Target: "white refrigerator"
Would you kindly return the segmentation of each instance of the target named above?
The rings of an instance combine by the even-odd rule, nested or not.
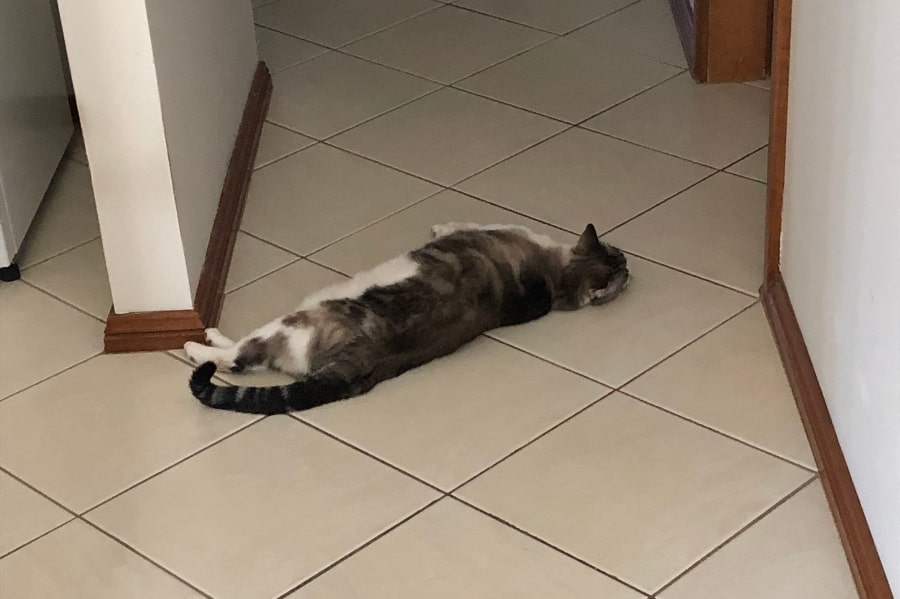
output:
[[[0,0],[0,280],[16,280],[19,276],[15,258],[72,135],[73,127],[53,12],[52,0]]]

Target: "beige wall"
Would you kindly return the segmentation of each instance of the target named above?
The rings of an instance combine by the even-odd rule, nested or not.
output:
[[[257,60],[257,54],[250,2],[246,0],[146,0],[172,179],[191,292],[196,290],[225,174]]]
[[[895,595],[900,596],[900,108],[900,36],[900,4],[895,0],[871,0],[867,2],[823,2],[819,0],[794,0],[782,266],[787,286],[856,487]]]

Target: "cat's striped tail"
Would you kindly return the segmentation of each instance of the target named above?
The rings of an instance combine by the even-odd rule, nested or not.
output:
[[[198,366],[190,378],[190,388],[194,396],[205,405],[214,408],[247,413],[264,414],[275,414],[308,409],[332,402],[349,398],[367,392],[374,385],[367,380],[349,381],[335,374],[326,373],[316,376],[310,376],[287,385],[267,387],[259,387],[217,386],[211,380],[216,371],[216,365],[210,361]]]

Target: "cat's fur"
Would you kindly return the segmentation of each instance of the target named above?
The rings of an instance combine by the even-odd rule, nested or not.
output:
[[[600,241],[593,226],[589,224],[575,245],[565,245],[519,226],[448,223],[431,228],[435,238],[427,245],[306,298],[298,310],[262,327],[235,344],[213,328],[206,332],[212,347],[190,342],[184,346],[189,358],[203,365],[196,369],[189,384],[193,393],[203,404],[220,409],[267,414],[306,409],[365,393],[380,382],[449,353],[492,328],[529,322],[554,310],[572,310],[613,300],[627,285],[629,274],[623,252]],[[270,387],[218,387],[210,381],[217,368],[235,372],[266,368],[286,373],[298,380],[290,385]]]

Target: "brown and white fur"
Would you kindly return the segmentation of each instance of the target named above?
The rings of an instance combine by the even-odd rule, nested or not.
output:
[[[296,311],[265,325],[235,343],[215,329],[207,329],[208,346],[191,342],[184,344],[188,357],[200,365],[189,382],[193,394],[206,405],[221,409],[268,414],[309,408],[365,393],[380,382],[452,352],[489,329],[528,322],[555,310],[573,310],[610,301],[624,290],[630,277],[623,252],[599,240],[593,225],[588,225],[575,245],[562,244],[521,226],[449,223],[432,227],[433,240],[426,245],[305,298]],[[296,383],[278,387],[219,387],[210,381],[217,368],[235,372],[269,368],[295,377]]]

